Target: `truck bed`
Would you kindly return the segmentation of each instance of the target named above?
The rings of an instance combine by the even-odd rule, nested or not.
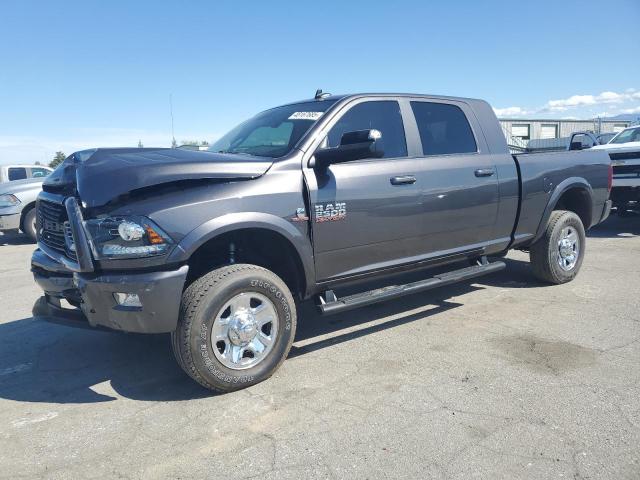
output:
[[[541,222],[546,221],[545,210],[554,202],[550,202],[552,195],[559,196],[568,189],[576,189],[576,196],[580,187],[590,193],[592,202],[582,202],[592,208],[585,207],[581,217],[586,229],[598,222],[609,195],[607,178],[610,165],[610,158],[606,152],[597,150],[589,151],[567,151],[512,154],[517,166],[521,183],[519,216],[514,234],[514,245],[526,245],[535,238]]]

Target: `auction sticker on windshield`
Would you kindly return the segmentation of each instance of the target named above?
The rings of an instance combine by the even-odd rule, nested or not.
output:
[[[311,111],[313,112],[295,112],[287,119],[294,120],[313,120],[313,121],[317,120],[322,116],[323,112],[315,112]]]

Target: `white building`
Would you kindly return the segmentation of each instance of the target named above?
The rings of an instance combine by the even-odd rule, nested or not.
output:
[[[524,147],[535,145],[535,148],[557,148],[567,142],[570,135],[575,132],[582,131],[588,131],[595,134],[616,133],[622,130],[632,123],[628,121],[596,119],[588,120],[579,120],[567,119],[563,120],[553,119],[525,119],[503,118],[500,122],[508,142],[511,146]],[[533,140],[532,145],[528,143]]]

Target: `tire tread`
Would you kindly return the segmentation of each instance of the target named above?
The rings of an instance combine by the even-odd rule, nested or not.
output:
[[[194,281],[183,293],[180,309],[179,323],[177,329],[171,333],[171,345],[177,362],[191,378],[204,387],[219,393],[224,393],[235,390],[234,388],[225,388],[219,385],[214,385],[200,374],[194,362],[190,347],[191,331],[196,319],[196,313],[201,302],[210,291],[231,275],[240,272],[258,271],[268,276],[281,280],[274,273],[260,266],[248,264],[235,264],[213,270]],[[285,353],[272,371],[277,370],[286,357]],[[293,334],[289,341],[285,351],[287,354],[293,341]],[[286,293],[291,304],[295,303],[287,288]]]
[[[545,282],[556,284],[564,283],[572,279],[577,273],[577,269],[569,279],[560,277],[552,266],[553,262],[551,255],[552,251],[549,247],[557,224],[563,221],[568,217],[572,216],[576,217],[581,224],[579,217],[574,212],[563,210],[554,210],[549,219],[543,236],[530,247],[530,261],[533,273],[535,277]],[[584,255],[585,244],[581,244],[581,255]]]

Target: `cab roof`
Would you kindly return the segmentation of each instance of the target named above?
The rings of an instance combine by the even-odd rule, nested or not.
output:
[[[372,92],[370,93],[362,93],[342,94],[330,95],[320,99],[312,98],[292,102],[282,105],[282,106],[299,104],[304,103],[329,101],[336,102],[344,99],[351,98],[374,97],[390,97],[425,98],[439,100],[460,101],[469,102],[482,101],[482,100],[473,98],[426,94],[404,93],[388,93]]]

